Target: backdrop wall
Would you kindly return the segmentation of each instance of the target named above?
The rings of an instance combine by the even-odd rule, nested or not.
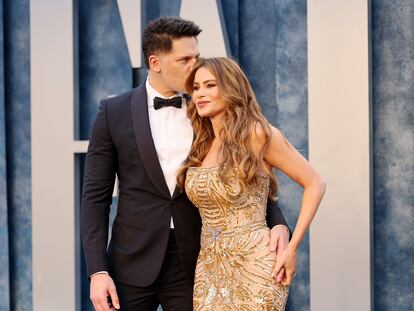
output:
[[[410,231],[414,224],[414,156],[414,89],[413,85],[414,71],[414,4],[408,0],[393,2],[382,0],[371,0],[372,37],[373,149],[373,228],[373,259],[372,263],[374,310],[409,310],[414,303],[412,292],[414,285],[414,243]],[[4,310],[32,310],[31,176],[29,0],[2,0],[0,4],[0,241],[0,297]],[[273,124],[279,127],[304,156],[308,156],[307,93],[307,5],[306,0],[262,0],[254,1],[233,0],[221,2],[232,56],[238,60],[247,73],[266,115]],[[84,0],[78,2],[79,37],[80,138],[86,141],[101,98],[128,90],[132,84],[130,64],[116,0]],[[310,310],[309,245],[307,236],[300,249],[297,278],[293,284],[287,310]],[[301,189],[284,176],[280,176],[281,184],[280,205],[293,229],[300,202]],[[155,0],[145,2],[142,19],[149,20],[164,15],[179,15],[180,1]],[[87,284],[83,281],[82,310],[90,310]]]

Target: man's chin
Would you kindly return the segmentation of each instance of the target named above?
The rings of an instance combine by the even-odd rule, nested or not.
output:
[[[184,89],[186,88],[177,88],[176,91],[178,93],[189,93]]]

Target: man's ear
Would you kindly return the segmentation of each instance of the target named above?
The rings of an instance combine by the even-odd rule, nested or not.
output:
[[[149,63],[150,69],[154,71],[155,72],[159,73],[161,71],[159,57],[155,55],[150,55],[149,58]]]

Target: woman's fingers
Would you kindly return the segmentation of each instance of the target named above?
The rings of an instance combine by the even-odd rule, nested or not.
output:
[[[278,283],[282,282],[282,281],[285,277],[285,270],[283,267],[276,276],[276,282]]]
[[[284,262],[281,260],[276,259],[275,265],[272,271],[271,276],[273,278],[275,278],[275,276],[279,275],[279,274],[284,267],[283,266]]]
[[[285,269],[285,277],[283,281],[282,280],[282,284],[286,286],[290,286],[296,274],[294,270],[292,269]]]

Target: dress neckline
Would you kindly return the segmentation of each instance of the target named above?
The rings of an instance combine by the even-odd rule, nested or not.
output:
[[[187,168],[190,170],[209,171],[212,170],[217,170],[221,167],[219,165],[215,165],[213,166],[208,167],[196,166],[191,166]],[[259,176],[266,179],[271,177],[268,174],[260,173],[257,175]]]
[[[194,166],[192,166],[188,167],[188,169],[192,169],[207,170],[217,169],[221,166],[217,165],[213,165],[215,166],[206,167],[198,166],[200,167]]]

